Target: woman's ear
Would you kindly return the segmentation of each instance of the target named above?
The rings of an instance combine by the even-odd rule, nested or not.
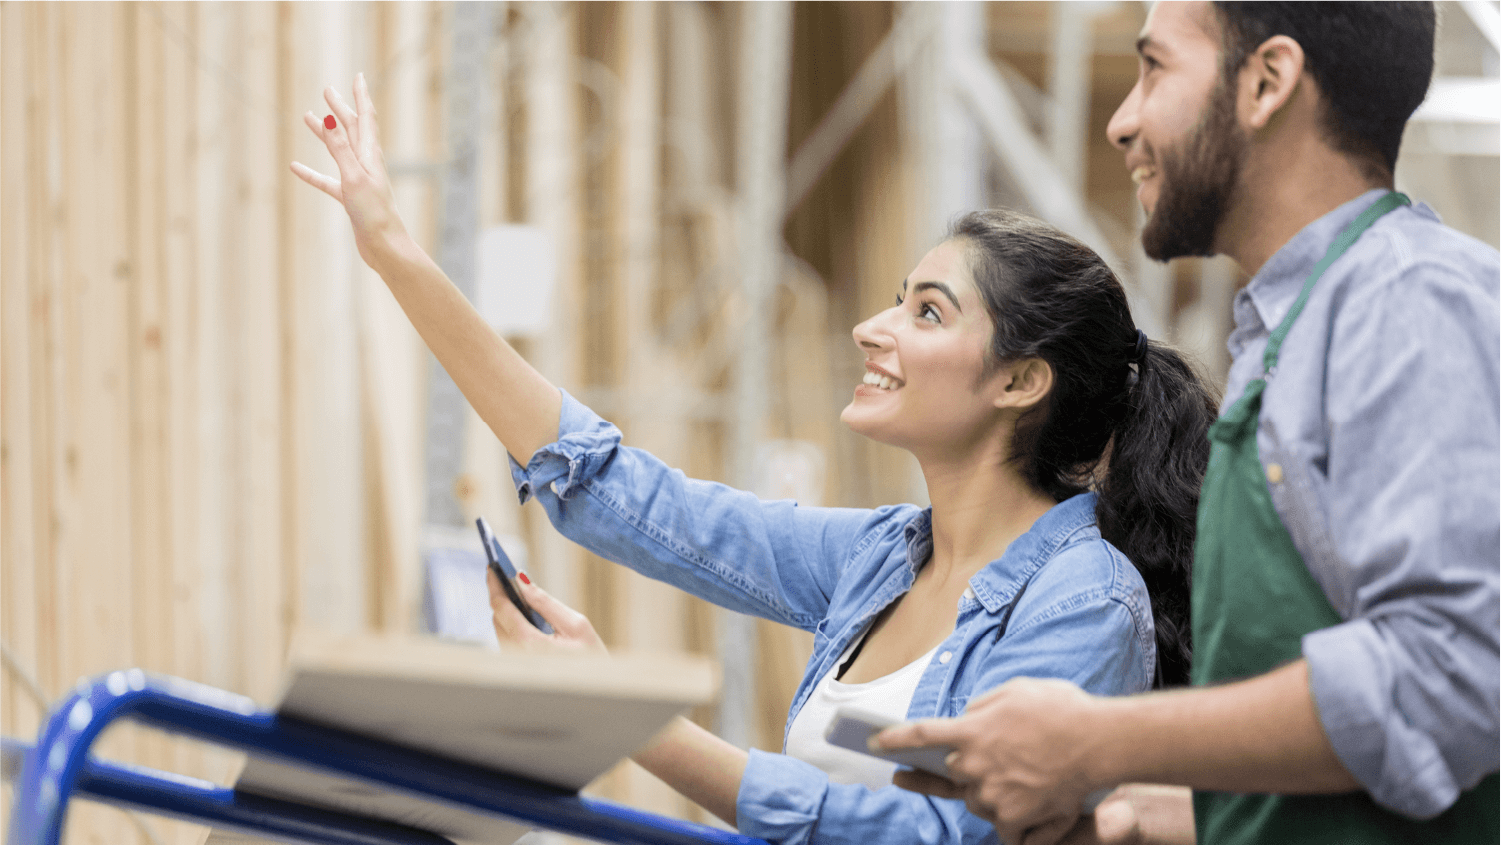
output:
[[[1008,408],[1025,411],[1041,403],[1053,386],[1054,373],[1048,362],[1040,358],[1025,358],[1007,365],[997,375],[998,390],[995,396],[994,403],[997,408]]]
[[[1241,120],[1252,132],[1264,128],[1293,96],[1303,75],[1305,57],[1301,45],[1295,40],[1285,35],[1276,35],[1264,41],[1246,61],[1239,74],[1239,109]]]

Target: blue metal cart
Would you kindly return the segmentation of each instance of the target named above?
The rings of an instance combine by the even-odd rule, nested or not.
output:
[[[118,718],[128,718],[224,746],[450,804],[589,839],[631,845],[766,845],[762,840],[662,816],[360,736],[279,716],[236,694],[178,679],[125,669],[82,683],[51,712],[34,746],[6,739],[4,750],[7,769],[19,768],[7,845],[58,845],[69,800],[74,796],[281,840],[329,845],[452,845],[448,839],[430,832],[247,793],[176,774],[92,759],[88,751],[102,730]]]

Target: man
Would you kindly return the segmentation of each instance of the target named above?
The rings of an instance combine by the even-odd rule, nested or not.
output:
[[[1441,225],[1430,210],[1389,192],[1403,125],[1425,94],[1432,69],[1434,10],[1429,3],[1193,3],[1156,5],[1139,37],[1140,79],[1109,125],[1150,217],[1142,238],[1151,257],[1229,254],[1251,278],[1235,300],[1231,374],[1201,499],[1193,585],[1194,688],[1112,699],[1095,698],[1058,681],[1016,680],[971,703],[964,717],[889,729],[874,740],[879,747],[949,746],[952,781],[904,772],[901,786],[964,799],[1010,843],[1054,843],[1074,827],[1085,794],[1128,781],[1189,786],[1200,843],[1497,842],[1498,694],[1498,425],[1498,261],[1496,251]]]

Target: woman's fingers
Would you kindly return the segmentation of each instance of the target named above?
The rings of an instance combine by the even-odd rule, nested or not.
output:
[[[559,601],[544,590],[525,579],[520,586],[524,598],[555,630],[565,640],[584,648],[604,650],[605,646],[585,615]]]
[[[556,629],[562,631],[571,631],[577,629],[581,624],[593,628],[585,616],[577,611],[559,601],[548,592],[527,580],[519,585],[525,600],[548,622]]]
[[[321,121],[316,129],[339,166],[342,179],[347,182],[357,174],[365,174],[365,167],[356,152],[358,130],[356,116],[331,85],[324,90],[324,98],[332,111],[335,125],[331,128]]]
[[[504,593],[494,572],[487,569],[487,581],[493,623],[498,639],[526,644],[551,641],[550,637],[540,632],[527,621]]]
[[[356,76],[353,88],[353,93],[357,115],[358,144],[357,152],[368,168],[374,166],[378,157],[378,129],[374,104],[369,94],[368,85],[362,72]]]
[[[325,193],[337,201],[342,202],[342,192],[340,182],[316,171],[298,162],[293,162],[290,167],[293,173],[310,185]]]
[[[342,130],[349,142],[352,149],[358,149],[360,130],[357,115],[354,110],[342,97],[333,86],[327,86],[324,91],[324,98],[336,119],[337,126],[334,131]]]

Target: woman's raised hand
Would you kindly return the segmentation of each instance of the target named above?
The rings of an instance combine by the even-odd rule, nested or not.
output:
[[[353,81],[354,110],[330,86],[323,94],[332,114],[323,120],[310,111],[303,116],[308,127],[325,145],[339,170],[337,180],[297,162],[290,165],[294,175],[342,203],[349,217],[360,256],[381,277],[412,324],[485,423],[523,466],[537,449],[558,439],[562,394],[511,347],[477,313],[470,302],[407,231],[398,213],[380,147],[374,107],[362,74]]]
[[[379,271],[379,263],[398,239],[407,235],[396,207],[393,192],[385,168],[374,107],[362,72],[353,82],[354,110],[349,106],[332,86],[325,89],[324,97],[332,113],[333,127],[310,111],[304,114],[304,122],[325,145],[337,165],[339,178],[335,180],[296,161],[291,164],[291,171],[304,181],[340,202],[349,216],[360,255],[367,264]]]
[[[586,616],[559,601],[523,577],[516,584],[527,603],[553,627],[555,634],[547,635],[531,625],[505,595],[495,573],[487,568],[487,580],[493,623],[497,637],[503,643],[510,642],[529,647],[544,644],[582,651],[606,652],[606,647]]]

